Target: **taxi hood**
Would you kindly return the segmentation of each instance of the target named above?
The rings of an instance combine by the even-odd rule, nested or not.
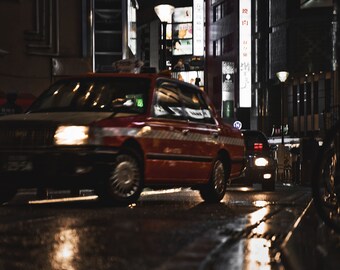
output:
[[[16,114],[0,117],[0,122],[5,121],[45,121],[43,122],[49,121],[65,125],[88,125],[95,122],[108,118],[113,117],[121,117],[130,115],[128,114],[121,114],[123,113],[114,114],[111,112],[50,112],[46,113],[38,113]]]

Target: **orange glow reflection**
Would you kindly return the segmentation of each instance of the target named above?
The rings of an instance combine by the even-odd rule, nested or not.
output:
[[[262,208],[255,212],[251,214],[250,215],[250,222],[251,224],[260,223],[263,218],[269,213],[269,209],[266,207],[264,208]]]
[[[79,250],[79,237],[76,230],[72,230],[63,230],[55,235],[54,253],[52,255],[52,269],[62,269],[75,270],[74,264],[78,254]]]
[[[269,202],[268,201],[258,200],[253,202],[254,206],[259,207],[263,207],[269,204]]]
[[[240,190],[245,192],[248,191],[253,190],[251,188],[245,187],[241,187]]]
[[[250,239],[246,240],[245,245],[245,265],[244,269],[249,270],[257,269],[262,270],[266,270],[271,269],[270,258],[270,253],[271,241],[263,238],[257,238],[255,237]],[[269,207],[264,207],[253,213],[249,217],[249,221],[251,225],[257,225],[252,231],[253,234],[260,236],[264,234],[268,231],[268,226],[265,220],[266,216],[269,212]],[[268,202],[264,201],[257,201],[257,205],[264,205]]]
[[[271,242],[269,240],[262,238],[254,238],[248,240],[246,246],[246,255],[245,259],[246,261],[246,265],[245,269],[248,270],[260,269],[261,270],[269,270],[271,269],[270,260],[270,255],[269,250],[271,246]]]
[[[251,225],[258,224],[252,231],[253,233],[258,234],[263,234],[268,228],[267,229],[267,224],[264,222],[263,221],[264,217],[269,213],[269,210],[266,206],[265,208],[261,208],[261,209],[255,212],[250,215],[250,223],[253,224]]]

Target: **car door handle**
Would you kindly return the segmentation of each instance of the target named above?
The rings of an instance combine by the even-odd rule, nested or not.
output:
[[[212,134],[214,138],[218,138],[219,134],[219,132],[213,132]]]
[[[183,129],[182,132],[183,135],[187,135],[189,133],[189,129]]]

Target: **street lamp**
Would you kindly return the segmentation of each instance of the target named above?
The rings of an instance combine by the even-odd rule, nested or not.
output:
[[[166,68],[166,33],[167,23],[171,23],[172,21],[172,15],[174,11],[174,6],[166,4],[162,4],[154,7],[154,10],[156,13],[161,22],[163,35],[162,40],[162,69],[165,70]]]
[[[281,71],[276,73],[277,78],[280,80],[281,84],[281,142],[283,146],[284,144],[284,126],[283,128],[284,122],[284,84],[287,79],[289,75],[290,74],[286,71]]]

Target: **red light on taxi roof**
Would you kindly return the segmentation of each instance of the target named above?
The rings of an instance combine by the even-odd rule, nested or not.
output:
[[[259,151],[263,149],[263,144],[261,143],[254,143],[254,150],[255,150]]]

